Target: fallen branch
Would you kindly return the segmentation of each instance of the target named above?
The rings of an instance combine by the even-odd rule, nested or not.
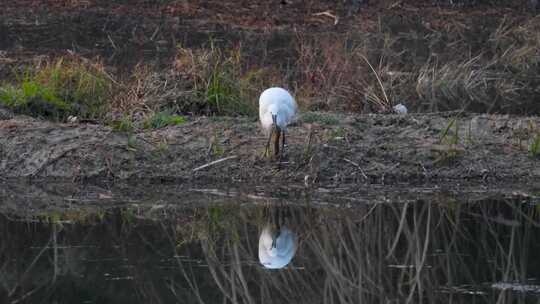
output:
[[[339,21],[339,18],[335,15],[333,14],[329,11],[323,11],[325,12],[321,12],[312,14],[312,15],[317,16],[324,16],[332,18],[334,21],[334,25],[337,25]]]
[[[343,158],[343,160],[353,165],[358,169],[359,169],[359,170],[363,177],[367,180],[369,179],[362,169],[359,164],[346,158]]]
[[[198,167],[192,170],[194,172],[198,171],[203,169],[217,164],[228,160],[238,158],[236,157],[238,156],[235,155],[231,156],[219,159],[206,164]]]

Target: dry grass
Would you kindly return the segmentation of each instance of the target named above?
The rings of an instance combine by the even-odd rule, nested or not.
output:
[[[413,112],[456,110],[529,114],[540,113],[540,106],[537,102],[540,79],[537,75],[540,62],[540,16],[519,21],[514,19],[492,20],[478,25],[472,20],[455,19],[440,25],[427,25],[416,19],[403,21],[392,14],[382,16],[376,29],[369,32],[329,33],[316,33],[298,32],[280,45],[260,44],[265,46],[254,51],[238,42],[217,44],[212,40],[198,47],[177,47],[175,55],[166,69],[141,62],[126,75],[116,75],[115,80],[107,74],[102,64],[81,60],[79,67],[87,67],[104,75],[105,85],[114,88],[112,97],[107,95],[105,120],[117,121],[126,117],[134,121],[142,121],[155,113],[221,115],[256,115],[260,91],[271,86],[282,86],[293,91],[302,110],[323,110],[361,112],[390,112],[392,105],[403,103]],[[53,78],[45,72],[49,68],[43,68],[40,79]],[[265,57],[276,52],[284,56]],[[65,77],[60,80],[69,85],[70,81]]]
[[[135,66],[128,79],[125,79],[118,84],[116,93],[111,100],[111,107],[114,111],[111,111],[109,119],[115,120],[120,117],[131,117],[136,116],[141,113],[145,113],[156,110],[151,105],[147,104],[144,98],[147,95],[150,88],[148,80],[151,74],[151,70],[150,67],[142,64]]]
[[[168,70],[156,70],[149,66],[140,64],[136,66],[132,73],[131,77],[122,82],[120,92],[113,101],[113,107],[118,116],[127,114],[135,119],[139,112],[143,116],[147,116],[152,113],[166,111],[171,113],[217,115],[252,115],[256,113],[258,102],[258,95],[266,87],[281,83],[277,80],[277,71],[270,67],[248,66],[241,45],[231,49],[223,49],[215,47],[211,40],[208,46],[194,49],[179,47]]]
[[[540,37],[535,34],[538,30],[538,17],[523,23],[511,23],[506,20],[500,21],[499,26],[489,31],[458,22],[451,23],[435,32],[395,32],[390,28],[381,27],[378,32],[339,36],[313,37],[298,35],[297,89],[297,95],[307,109],[321,109],[363,111],[370,109],[379,112],[388,111],[391,105],[404,101],[409,107],[419,111],[451,110],[462,109],[479,112],[539,113],[540,108],[534,101],[538,93],[539,79],[536,75],[540,58]]]
[[[247,65],[247,61],[241,45],[225,50],[218,48],[210,40],[210,45],[206,48],[195,49],[179,48],[173,64],[173,71],[186,83],[186,87],[190,91],[189,100],[180,107],[192,107],[194,103],[199,112],[205,112],[209,114],[228,115],[238,115],[255,114],[258,106],[258,95],[265,87],[270,86],[275,82],[273,72],[270,67],[251,67]]]

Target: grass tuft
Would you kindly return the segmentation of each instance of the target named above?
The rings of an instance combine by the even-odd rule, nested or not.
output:
[[[241,47],[236,47],[226,50],[220,49],[211,41],[208,49],[190,49],[179,47],[174,63],[174,69],[187,84],[186,93],[181,100],[176,100],[176,104],[180,106],[180,111],[184,112],[188,109],[192,109],[196,112],[201,112],[216,115],[255,115],[257,108],[258,95],[266,86],[264,73],[269,70],[258,68],[251,68],[246,66]]]
[[[143,129],[157,129],[162,128],[168,126],[172,126],[182,124],[186,122],[186,119],[182,116],[170,114],[166,112],[157,112],[150,116],[143,124]]]
[[[532,140],[532,141],[529,146],[529,151],[531,156],[536,158],[540,157],[540,133],[537,133],[535,137]]]
[[[335,114],[322,112],[307,112],[302,115],[302,121],[305,123],[317,123],[325,125],[335,125],[339,124],[339,119]]]
[[[126,132],[133,132],[135,128],[134,124],[130,116],[126,115],[124,115],[120,120],[114,121],[112,123],[112,127],[115,131]]]
[[[18,113],[59,121],[65,120],[70,115],[78,116],[87,119],[101,119],[106,110],[112,87],[110,79],[101,64],[73,57],[63,58],[37,65],[18,76],[14,84],[6,84],[0,87],[0,102]]]
[[[436,159],[434,163],[449,163],[455,160],[465,152],[465,150],[460,143],[459,126],[459,120],[458,115],[450,120],[446,127],[441,131],[441,135],[440,137],[439,144],[432,146],[432,151],[437,155]]]

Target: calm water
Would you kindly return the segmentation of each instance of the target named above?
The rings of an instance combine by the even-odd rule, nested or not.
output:
[[[394,202],[371,204],[360,203],[350,206],[311,205],[309,200],[291,205],[285,199],[271,203],[232,200],[215,204],[206,202],[200,208],[162,204],[144,207],[131,205],[82,211],[74,208],[22,217],[7,213],[0,214],[0,303],[440,303],[540,303],[540,207],[537,202],[487,199],[472,203],[453,200]],[[296,250],[291,262],[285,268],[272,270],[264,268],[258,260],[259,236],[264,227],[291,231],[295,238]]]

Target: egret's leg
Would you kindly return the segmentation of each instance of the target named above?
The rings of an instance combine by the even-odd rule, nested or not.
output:
[[[277,156],[280,152],[279,146],[279,142],[280,138],[281,130],[277,129],[275,133],[274,146],[274,155],[276,155]]]
[[[283,129],[282,134],[283,132],[282,137],[283,135],[282,142],[282,149],[281,153],[283,154],[285,150],[285,140],[286,142],[285,137],[285,132]]]

